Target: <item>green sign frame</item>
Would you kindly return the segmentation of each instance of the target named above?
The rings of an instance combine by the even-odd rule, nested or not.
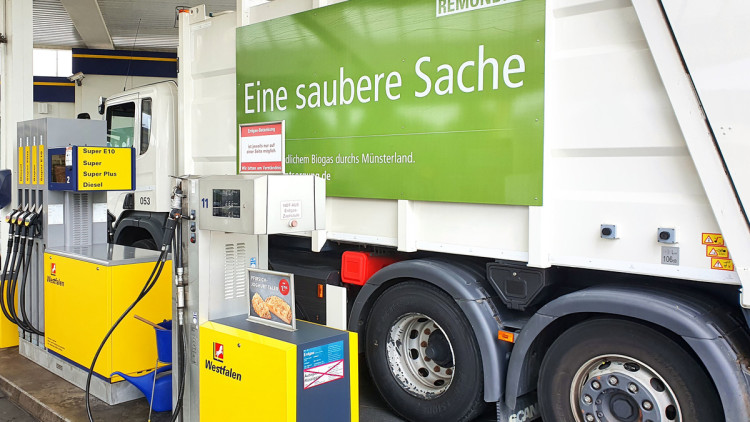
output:
[[[353,0],[244,27],[237,28],[237,124],[286,121],[286,172],[294,174],[316,174],[326,179],[328,196],[520,205],[542,205],[545,39],[545,0]]]

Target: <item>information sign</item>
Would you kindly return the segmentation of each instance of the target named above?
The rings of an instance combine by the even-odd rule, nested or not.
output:
[[[134,189],[133,170],[133,160],[134,150],[130,148],[92,147],[77,147],[77,166],[78,172],[77,176],[78,184],[77,189],[81,191],[97,191],[130,190]]]
[[[250,268],[249,272],[248,295],[248,320],[259,323],[289,330],[296,330],[294,282],[293,274],[254,269]]]
[[[239,137],[239,163],[238,174],[284,174],[284,122],[283,122],[241,125]]]

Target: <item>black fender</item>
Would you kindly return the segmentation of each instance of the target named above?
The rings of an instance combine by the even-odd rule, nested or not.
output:
[[[434,285],[449,294],[456,302],[471,324],[481,352],[484,374],[484,398],[486,402],[498,402],[502,395],[502,386],[500,374],[504,374],[506,369],[506,354],[510,352],[510,344],[497,340],[497,333],[500,328],[497,308],[493,303],[491,287],[487,283],[483,272],[484,266],[430,259],[418,259],[395,263],[380,270],[370,278],[360,291],[354,301],[349,321],[349,330],[359,332],[360,350],[364,350],[364,332],[371,308],[378,296],[389,287],[403,280],[419,280]]]
[[[706,368],[718,391],[727,420],[750,421],[750,379],[747,366],[748,337],[738,321],[731,317],[726,306],[704,295],[693,293],[634,286],[596,286],[565,295],[546,304],[530,319],[518,336],[510,358],[507,375],[505,394],[506,405],[513,408],[519,396],[535,389],[538,375],[538,368],[530,350],[534,350],[535,343],[546,341],[561,334],[555,327],[547,330],[556,320],[569,317],[590,318],[593,314],[605,316],[619,316],[642,321],[667,330],[682,338]]]
[[[134,229],[145,230],[151,237],[155,241],[156,245],[160,245],[162,241],[164,233],[164,226],[169,213],[163,212],[154,212],[130,210],[126,210],[120,216],[117,221],[113,237],[113,244],[123,244],[123,242],[130,244],[128,241],[128,232]]]

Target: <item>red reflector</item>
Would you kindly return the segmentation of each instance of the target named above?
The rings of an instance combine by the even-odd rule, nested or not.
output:
[[[318,284],[317,287],[317,297],[319,298],[323,298],[324,296],[324,285],[320,284]]]
[[[347,251],[343,253],[342,260],[341,277],[343,282],[363,286],[369,278],[379,270],[398,261],[392,257],[374,256],[368,252],[363,252]]]

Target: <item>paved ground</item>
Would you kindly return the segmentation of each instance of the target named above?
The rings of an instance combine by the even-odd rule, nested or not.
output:
[[[0,393],[0,421],[7,422],[33,422],[37,420],[32,417],[18,406],[9,400],[4,394]]]
[[[87,422],[83,391],[20,355],[17,348],[0,349],[0,422],[31,422],[35,421],[52,422],[67,420],[74,422]],[[392,413],[373,386],[365,369],[360,377],[360,421],[365,422],[399,422],[403,420]],[[92,397],[92,410],[96,420],[125,422],[134,421],[142,422],[148,420],[148,404],[144,398],[114,406],[110,406]],[[170,420],[170,413],[152,414],[151,422],[166,422]],[[495,421],[494,409],[488,409],[487,413],[477,421],[481,422]]]

